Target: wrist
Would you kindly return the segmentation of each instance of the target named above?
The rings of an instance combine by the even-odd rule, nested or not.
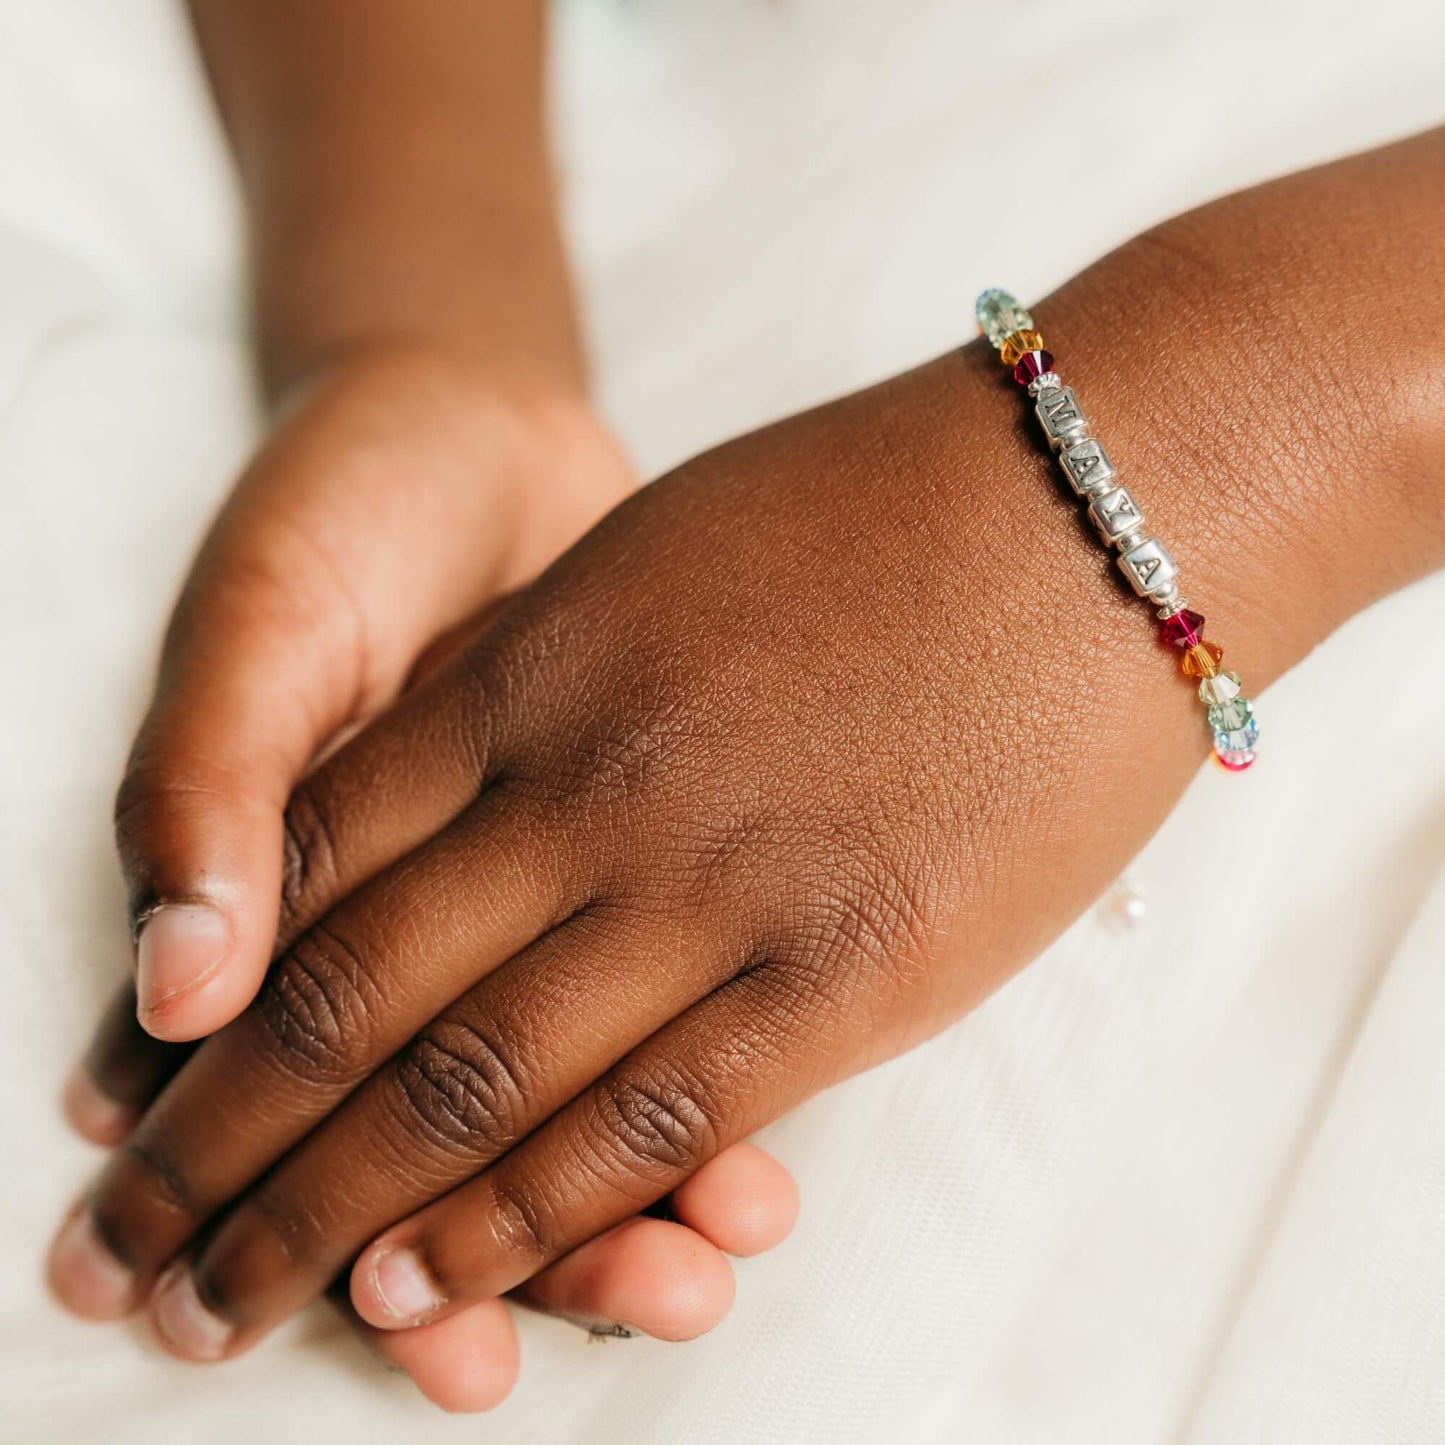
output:
[[[1191,596],[1244,651],[1254,687],[1270,681],[1370,602],[1445,563],[1445,301],[1422,260],[1442,219],[1439,193],[1419,183],[1442,149],[1438,138],[1427,137],[1248,191],[1169,222],[1107,257],[1035,309],[1047,341],[1157,534],[1173,552]]]
[[[1445,370],[1436,336],[1424,336],[1407,385],[1380,336],[1417,334],[1432,300],[1367,276],[1356,281],[1340,270],[1337,236],[1314,249],[1322,211],[1317,190],[1343,185],[1339,174],[1297,178],[1195,213],[1122,248],[1033,309],[1047,346],[1156,536],[1174,554],[1185,590],[1251,692],[1265,686],[1365,604],[1445,561],[1440,392]],[[1013,385],[983,342],[886,387],[906,405],[870,410],[880,454],[905,464],[880,468],[878,504],[886,532],[908,540],[907,567],[952,614],[961,697],[983,687],[992,731],[1015,737],[1046,726],[1053,738],[1075,740],[1099,807],[1114,806],[1118,780],[1145,783],[1167,804],[1204,752],[1194,681],[1181,678],[1177,655],[1159,646],[1156,620],[1123,583],[1113,557],[1098,552]],[[1379,185],[1373,171],[1350,190],[1353,207],[1373,225]],[[1423,216],[1401,223],[1400,245],[1417,247]],[[1265,253],[1275,245],[1290,257],[1285,278]]]
[[[439,340],[382,339],[340,347],[293,381],[276,403],[277,435],[315,437],[321,449],[310,466],[317,475],[333,474],[339,466],[373,486],[426,501],[427,508],[454,516],[461,536],[484,518],[488,544],[484,549],[503,569],[487,580],[489,593],[508,591],[528,581],[636,485],[627,460],[578,385],[509,366],[499,358]]]
[[[278,398],[306,383],[307,378],[365,353],[425,351],[447,359],[459,370],[541,394],[580,397],[586,388],[586,364],[565,257],[550,211],[517,202],[485,206],[486,218],[472,224],[439,199],[430,217],[413,205],[401,221],[395,208],[383,207],[384,214],[358,215],[340,202],[288,241],[284,262],[258,264],[254,340],[267,393]]]

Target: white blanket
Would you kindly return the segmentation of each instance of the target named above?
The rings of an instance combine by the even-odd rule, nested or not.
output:
[[[1262,763],[1244,779],[1206,772],[1132,871],[1151,906],[1132,932],[1090,914],[987,1007],[930,1046],[816,1101],[769,1136],[803,1184],[803,1221],[783,1250],[741,1265],[738,1306],[713,1337],[682,1347],[641,1340],[589,1348],[569,1326],[524,1318],[524,1382],[495,1416],[459,1421],[436,1415],[316,1308],[243,1361],[204,1369],[169,1361],[136,1330],[88,1326],[62,1316],[39,1287],[46,1235],[96,1159],[60,1127],[59,1080],[127,957],[108,824],[110,794],[145,692],[159,628],[194,539],[256,431],[256,412],[240,337],[236,203],[183,24],[167,0],[0,0],[0,947],[6,994],[0,1013],[0,1440],[49,1442],[494,1440],[514,1445],[935,1441],[1022,1445],[1445,1440],[1445,889],[1445,575],[1363,615],[1263,699]],[[1036,295],[1143,225],[1228,188],[1440,122],[1445,11],[1435,0],[1210,0],[1210,4],[945,0],[572,0],[559,11],[559,110],[569,203],[608,410],[649,472],[718,438],[945,349],[970,333],[970,298],[986,283]],[[1264,341],[1240,363],[1285,378]]]

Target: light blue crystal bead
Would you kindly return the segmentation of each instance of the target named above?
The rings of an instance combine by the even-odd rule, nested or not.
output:
[[[1220,753],[1241,753],[1253,749],[1259,733],[1258,723],[1251,717],[1242,728],[1226,730],[1217,730],[1214,735],[1214,750]]]
[[[1251,701],[1241,694],[1232,699],[1212,705],[1208,709],[1208,719],[1210,727],[1217,733],[1234,731],[1246,728],[1253,721],[1253,709]]]
[[[981,293],[975,304],[975,312],[980,328],[996,350],[1000,349],[1006,337],[1014,331],[1035,329],[1032,316],[1012,294],[999,288],[990,288]]]

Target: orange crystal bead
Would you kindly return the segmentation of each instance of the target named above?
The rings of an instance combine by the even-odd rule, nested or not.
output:
[[[1184,651],[1182,659],[1182,669],[1186,676],[1208,679],[1217,675],[1224,651],[1218,644],[1202,641]]]
[[[1013,332],[1006,336],[1000,347],[1000,360],[1007,366],[1014,367],[1026,353],[1044,349],[1041,335],[1037,330],[1027,329]]]

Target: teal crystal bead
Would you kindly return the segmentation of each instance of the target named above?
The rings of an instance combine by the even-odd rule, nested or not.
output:
[[[1246,728],[1253,721],[1253,709],[1251,701],[1242,695],[1238,695],[1227,701],[1211,705],[1208,709],[1208,719],[1211,729],[1217,733],[1234,731]]]
[[[1000,349],[1007,336],[1014,332],[1034,329],[1033,317],[1012,294],[999,288],[990,288],[981,293],[975,304],[975,313],[981,330],[995,349]]]

